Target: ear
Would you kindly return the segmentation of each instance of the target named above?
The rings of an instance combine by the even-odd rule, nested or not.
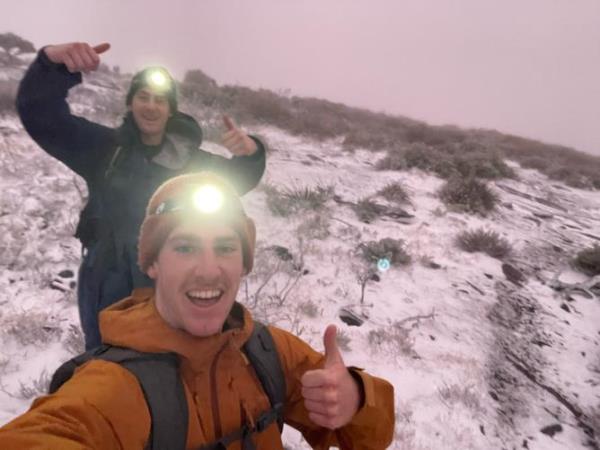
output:
[[[158,272],[157,263],[155,260],[148,268],[146,272],[146,273],[151,279],[156,280],[158,275]]]

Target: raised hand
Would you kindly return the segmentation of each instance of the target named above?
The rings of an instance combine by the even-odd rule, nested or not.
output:
[[[337,345],[336,336],[337,331],[335,325],[329,325],[324,333],[325,361],[323,369],[307,371],[301,378],[304,403],[309,413],[309,418],[316,424],[329,429],[337,429],[349,423],[358,410],[361,401],[359,387],[345,365],[341,354]]]
[[[86,43],[78,42],[46,46],[44,51],[49,60],[57,64],[65,64],[70,73],[81,72],[88,73],[97,69],[99,65],[100,61],[99,55],[110,49],[110,43],[103,43],[93,47]]]
[[[224,114],[223,119],[226,131],[222,136],[222,143],[231,153],[237,156],[244,156],[251,155],[257,151],[257,143],[252,139],[242,130],[236,125],[232,118]]]

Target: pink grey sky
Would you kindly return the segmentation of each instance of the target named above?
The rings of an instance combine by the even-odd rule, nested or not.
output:
[[[290,89],[292,94],[314,96],[441,124],[490,128],[565,145],[600,155],[600,0],[296,0],[204,0],[124,1],[56,0],[44,2],[29,0],[1,1],[0,32],[12,31],[30,40],[37,46],[78,40],[92,43],[109,42],[113,45],[103,61],[129,72],[153,62],[169,67],[178,79],[189,69],[200,68],[220,84],[238,84],[275,90]]]

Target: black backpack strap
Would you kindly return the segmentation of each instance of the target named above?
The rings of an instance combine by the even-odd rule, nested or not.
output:
[[[283,430],[283,407],[285,403],[286,395],[286,381],[277,350],[271,334],[267,327],[262,323],[255,321],[253,331],[251,336],[245,344],[243,349],[253,367],[262,386],[270,401],[272,410],[267,413],[271,413],[274,409],[280,432]]]
[[[63,364],[55,373],[50,384],[49,392],[53,393],[65,382],[69,380],[77,367],[92,359],[100,359],[120,364],[136,376],[146,399],[151,417],[151,429],[149,439],[146,448],[157,450],[180,450],[186,448],[188,429],[188,407],[182,382],[178,370],[179,363],[176,355],[168,353],[145,353],[125,348],[102,345],[70,360]]]

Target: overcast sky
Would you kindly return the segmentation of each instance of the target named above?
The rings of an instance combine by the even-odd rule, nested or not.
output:
[[[292,94],[313,96],[424,120],[430,123],[489,128],[567,145],[600,155],[600,0],[369,0],[178,0],[103,0],[1,1],[0,32],[12,31],[32,41],[37,46],[79,40],[94,44],[106,41],[113,45],[103,61],[130,72],[150,63],[164,64],[180,79],[187,69],[200,68],[222,85],[233,83],[276,90],[290,89]]]

